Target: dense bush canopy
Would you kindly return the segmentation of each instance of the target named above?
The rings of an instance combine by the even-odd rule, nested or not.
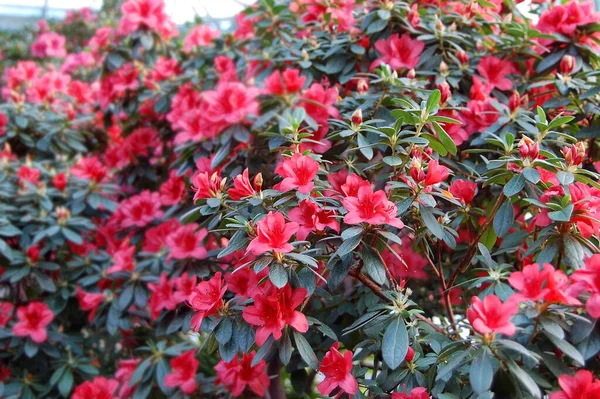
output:
[[[0,128],[0,396],[4,398],[95,398],[224,397],[313,398],[330,396],[364,398],[519,398],[600,399],[600,183],[600,15],[590,2],[533,2],[530,11],[536,22],[521,14],[514,1],[262,0],[235,18],[235,30],[225,33],[200,22],[179,28],[167,17],[162,0],[126,0],[97,14],[84,8],[60,22],[40,22],[35,29],[2,36]]]

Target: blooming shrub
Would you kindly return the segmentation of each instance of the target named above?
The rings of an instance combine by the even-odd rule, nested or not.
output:
[[[125,0],[117,13],[78,11],[59,24],[40,22],[35,30],[9,35],[3,42],[2,102],[0,106],[0,343],[0,395],[5,398],[295,397],[488,398],[592,398],[600,395],[600,254],[599,49],[600,15],[589,2],[533,3],[530,11],[540,17],[537,24],[525,18],[512,1],[437,2],[262,0],[236,17],[236,29],[228,33],[203,24],[177,28],[167,16],[163,0]]]

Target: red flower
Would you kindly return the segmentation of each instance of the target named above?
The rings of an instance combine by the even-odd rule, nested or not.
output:
[[[262,181],[262,174],[260,173],[255,176],[254,180],[254,184],[251,184],[249,177],[249,172],[247,167],[242,174],[238,175],[234,178],[234,187],[228,190],[228,193],[231,199],[238,201],[244,198],[254,196],[261,191]]]
[[[12,303],[5,301],[1,302],[0,303],[0,327],[5,327],[10,319],[11,318],[14,307]]]
[[[304,85],[306,80],[306,76],[300,76],[300,70],[296,69],[286,69],[282,72],[276,70],[264,80],[265,88],[270,94],[277,95],[284,95],[294,93],[301,90]]]
[[[518,308],[515,302],[508,302],[503,304],[496,295],[489,295],[484,298],[483,302],[476,296],[472,297],[472,307],[468,309],[467,314],[468,320],[476,331],[483,335],[493,333],[500,333],[509,336],[515,335],[515,326],[510,320],[512,316],[518,313]]]
[[[392,394],[392,399],[429,399],[431,398],[427,392],[426,388],[422,387],[416,387],[418,388],[414,388],[408,393],[400,392],[396,392]]]
[[[189,304],[192,309],[197,312],[193,317],[191,321],[191,326],[196,332],[200,329],[203,319],[214,314],[223,306],[223,296],[227,290],[227,286],[221,276],[221,272],[217,272],[210,280],[200,282],[193,291],[189,300]]]
[[[475,195],[477,188],[477,184],[469,180],[456,180],[449,186],[449,191],[456,199],[460,200],[463,204],[467,205],[471,203]]]
[[[8,119],[5,114],[4,114],[0,112],[0,136],[2,136],[6,134],[6,127],[8,124]]]
[[[343,355],[338,351],[339,343],[335,342],[331,347],[324,357],[320,367],[319,371],[324,374],[325,378],[317,387],[320,393],[327,396],[338,387],[348,394],[353,395],[358,392],[358,384],[355,378],[351,373],[352,369],[352,352],[347,350]]]
[[[207,258],[207,251],[202,243],[208,234],[207,230],[203,228],[197,231],[198,225],[192,222],[191,224],[180,226],[166,237],[166,243],[170,251],[170,257],[176,259],[184,259],[188,258],[203,259]]]
[[[88,317],[88,321],[91,323],[97,311],[99,306],[104,302],[104,295],[101,293],[91,293],[83,291],[78,285],[76,293],[76,297],[79,303],[80,308],[85,311],[89,312]]]
[[[356,197],[346,197],[343,201],[343,205],[348,211],[344,218],[344,222],[348,224],[354,224],[367,223],[373,225],[387,224],[399,228],[403,228],[404,224],[397,216],[398,211],[396,205],[387,199],[386,193],[382,190],[374,192],[370,185],[366,185],[359,188],[358,192]]]
[[[514,68],[511,62],[503,60],[494,56],[486,56],[481,59],[477,69],[481,76],[486,79],[487,84],[500,90],[510,90],[514,87],[512,81],[508,78],[506,76],[514,71]]]
[[[113,262],[112,266],[107,269],[107,274],[109,274],[126,271],[133,271],[134,267],[134,259],[135,246],[127,246],[118,249],[113,255]]]
[[[532,301],[537,301],[545,297],[550,290],[547,286],[546,280],[550,274],[554,273],[555,269],[552,265],[545,263],[542,270],[538,264],[534,264],[525,266],[522,271],[512,272],[508,280],[511,286],[520,292],[512,295],[509,299],[519,302],[531,300]]]
[[[67,177],[65,173],[59,173],[53,178],[52,183],[56,189],[60,191],[64,191],[66,187],[67,183]]]
[[[191,296],[196,286],[197,276],[195,275],[190,276],[188,272],[184,272],[180,277],[171,280],[175,287],[175,291],[173,294],[173,298],[177,303],[188,302],[191,298]]]
[[[116,392],[119,384],[117,380],[112,379],[108,379],[102,376],[97,376],[91,381],[86,381],[76,387],[76,388],[71,399],[116,399]]]
[[[600,254],[595,254],[588,259],[585,263],[585,269],[576,270],[571,277],[573,281],[583,283],[584,289],[592,294],[587,300],[586,307],[589,314],[594,318],[600,318]]]
[[[172,371],[165,376],[164,383],[166,387],[174,388],[177,387],[181,389],[185,394],[190,395],[195,392],[197,387],[196,378],[196,373],[200,362],[195,358],[196,350],[185,351],[182,355],[172,358],[170,361]]]
[[[165,4],[163,0],[127,0],[121,7],[121,11],[123,15],[121,22],[121,31],[126,34],[137,31],[142,28],[146,28],[158,31],[162,34],[169,33],[167,36],[172,35],[169,31],[175,29],[169,25],[173,24],[168,19],[168,17],[164,10]]]
[[[218,30],[207,25],[198,25],[193,28],[184,39],[184,43],[183,52],[190,52],[196,47],[203,47],[212,45],[213,41],[218,38],[220,34],[219,30]]]
[[[413,250],[410,241],[403,238],[402,245],[397,244],[393,244],[389,247],[395,251],[393,252],[386,247],[381,255],[386,264],[395,278],[402,280],[414,279],[419,280],[426,280],[429,278],[429,274],[425,271],[425,267],[428,265],[428,261],[418,253]]]
[[[425,186],[429,186],[437,184],[445,180],[449,176],[449,171],[447,167],[439,165],[439,161],[435,160],[428,161],[428,168],[424,183]]]
[[[34,168],[30,168],[24,165],[22,165],[18,171],[17,176],[19,180],[19,183],[28,182],[32,184],[37,185],[39,181],[41,174],[40,170]]]
[[[483,132],[496,122],[499,117],[499,112],[491,103],[490,98],[485,100],[472,100],[467,103],[467,110],[461,112],[460,118],[465,124],[465,131],[470,135],[476,132]]]
[[[72,176],[78,177],[84,179],[90,180],[95,183],[99,183],[103,181],[106,177],[108,172],[106,168],[103,164],[98,158],[94,156],[84,158],[80,159],[71,169]]]
[[[193,185],[192,187],[195,192],[193,199],[194,203],[199,199],[218,198],[224,187],[226,180],[226,178],[221,179],[220,175],[217,171],[211,174],[207,172],[202,172],[200,173],[196,173],[192,178]]]
[[[254,296],[254,305],[247,306],[243,311],[243,318],[247,322],[258,327],[256,334],[256,344],[261,347],[271,334],[277,341],[282,335],[282,330],[285,326],[289,325],[299,332],[303,333],[308,330],[308,322],[305,316],[300,311],[295,310],[303,301],[307,294],[307,290],[303,288],[299,288],[292,290],[291,286],[287,285],[281,289],[277,289],[272,284],[267,283],[262,292]]]
[[[320,84],[314,83],[304,92],[299,103],[306,111],[309,116],[318,124],[318,130],[314,132],[311,139],[319,142],[321,144],[311,143],[302,143],[300,147],[301,151],[311,150],[317,153],[322,153],[331,148],[331,142],[325,138],[329,130],[328,120],[330,117],[335,118],[339,118],[339,112],[334,106],[338,97],[338,92],[336,88],[325,88]]]
[[[268,275],[268,269],[264,269],[258,274],[253,270],[247,267],[236,271],[233,273],[226,273],[225,278],[226,282],[227,280],[228,290],[237,295],[249,298],[253,297],[260,292],[260,288],[258,286],[259,281]]]
[[[115,374],[115,379],[119,382],[120,386],[118,393],[118,398],[128,398],[132,397],[138,385],[131,386],[130,382],[137,367],[141,360],[139,359],[125,359],[123,360],[119,360],[118,364],[118,368]]]
[[[183,197],[186,189],[185,183],[182,177],[178,176],[176,171],[171,171],[169,175],[169,179],[162,184],[159,191],[161,204],[164,206],[170,206],[175,205],[179,203]]]
[[[289,242],[290,238],[299,230],[299,224],[294,222],[286,223],[283,214],[276,212],[277,213],[269,212],[269,214],[258,222],[256,228],[257,237],[252,240],[248,246],[246,252],[258,255],[268,251],[272,251],[278,253],[287,253],[292,251],[293,247]]]
[[[290,158],[285,159],[276,166],[275,173],[276,173],[284,178],[283,181],[274,186],[274,189],[285,192],[295,188],[301,193],[306,194],[310,193],[314,186],[314,180],[319,169],[319,163],[310,157],[296,153]]]
[[[148,189],[139,194],[131,197],[121,203],[118,211],[122,216],[121,225],[123,228],[138,227],[144,227],[154,221],[154,219],[158,219],[162,217],[163,213],[160,208],[161,204],[159,193],[151,193]]]
[[[371,66],[371,70],[383,63],[388,64],[394,71],[402,68],[409,69],[415,68],[424,49],[425,44],[417,39],[412,39],[409,34],[404,34],[400,36],[396,33],[390,36],[386,39],[381,39],[375,42],[375,47],[381,55],[381,58],[376,60]]]
[[[256,98],[259,93],[258,89],[254,87],[248,87],[238,82],[225,82],[219,84],[216,90],[208,91],[204,92],[204,99],[207,103],[206,112],[206,116],[212,123],[226,127],[241,123],[245,123],[249,115],[259,115],[259,106]]]
[[[600,397],[600,382],[589,370],[579,370],[573,377],[567,374],[562,375],[557,379],[562,390],[550,394],[549,399],[595,399]]]
[[[55,317],[52,311],[44,302],[37,302],[32,302],[25,306],[20,306],[17,310],[17,315],[18,321],[12,328],[13,334],[18,337],[30,337],[35,343],[44,343],[47,339],[47,327]]]
[[[594,5],[592,1],[585,1],[581,2],[573,0],[564,5],[558,5],[548,9],[541,14],[537,27],[542,33],[559,33],[569,37],[572,37],[580,26],[600,21],[600,13],[594,12]]]
[[[314,231],[320,232],[324,231],[326,227],[328,227],[337,232],[339,232],[339,223],[335,217],[336,213],[332,210],[323,209],[318,204],[308,199],[306,199],[299,203],[297,207],[291,210],[288,215],[289,219],[299,225],[299,229],[296,235],[296,238],[301,241],[305,240],[310,233]]]
[[[174,310],[179,302],[175,300],[173,293],[173,283],[168,280],[167,273],[162,272],[158,283],[148,283],[148,288],[152,293],[149,300],[149,305],[151,312],[151,316],[154,320],[160,315],[160,311],[164,309],[169,310]]]
[[[264,359],[259,361],[256,365],[252,366],[252,362],[255,355],[255,350],[247,354],[243,354],[240,362],[236,356],[232,361],[227,363],[222,360],[215,366],[216,376],[215,385],[223,385],[229,389],[234,397],[240,396],[247,387],[259,397],[263,397],[270,384],[270,380],[266,372],[266,362]]]

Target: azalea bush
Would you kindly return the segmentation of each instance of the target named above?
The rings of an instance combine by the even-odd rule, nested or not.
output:
[[[534,2],[527,10],[511,1],[259,1],[235,18],[235,28],[227,33],[201,23],[178,28],[167,16],[163,0],[125,0],[96,14],[86,9],[71,13],[63,22],[40,22],[34,30],[5,35],[0,123],[0,343],[0,395],[5,398],[320,397],[390,398],[600,398],[600,148],[600,56],[600,15],[590,2]]]

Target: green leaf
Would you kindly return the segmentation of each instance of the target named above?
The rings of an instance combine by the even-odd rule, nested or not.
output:
[[[430,93],[430,94],[427,100],[426,105],[426,112],[430,115],[437,106],[438,106],[441,99],[441,94],[440,90],[436,89]]]
[[[347,57],[343,55],[337,55],[335,56],[330,58],[325,65],[325,72],[328,74],[335,74],[341,72],[347,62]]]
[[[317,261],[313,258],[307,255],[290,252],[290,253],[285,254],[285,256],[293,259],[303,264],[305,264],[311,266],[315,268],[319,266],[318,265]]]
[[[295,344],[301,357],[305,362],[308,366],[315,370],[319,370],[319,362],[311,346],[301,333],[293,330]]]
[[[507,358],[504,359],[508,367],[509,370],[516,378],[529,392],[534,398],[541,398],[542,396],[541,392],[537,384],[527,372],[522,369],[511,359]]]
[[[480,393],[487,391],[491,386],[494,374],[490,352],[485,347],[473,360],[470,370],[470,381],[474,391]]]
[[[493,226],[496,233],[498,237],[502,237],[508,233],[509,229],[513,226],[514,222],[514,211],[512,202],[509,200],[504,203],[499,209],[493,221]]]
[[[439,141],[443,144],[446,149],[450,154],[455,155],[457,154],[457,149],[456,145],[453,140],[440,125],[435,122],[434,121],[434,126],[435,126]]]
[[[541,177],[539,172],[535,169],[531,168],[526,168],[524,169],[523,169],[522,173],[526,180],[534,184],[536,184],[540,181]]]
[[[382,285],[387,281],[385,267],[377,253],[373,249],[366,247],[361,251],[365,269],[369,275],[377,284]]]
[[[287,271],[283,265],[279,263],[273,263],[270,267],[269,274],[269,278],[272,283],[278,288],[283,288],[288,282],[289,275]]]
[[[73,375],[70,369],[66,369],[60,380],[58,384],[58,387],[59,391],[63,397],[68,397],[73,385]]]
[[[429,141],[429,145],[434,151],[438,153],[442,156],[447,156],[448,152],[446,148],[437,137],[427,133],[422,133],[421,136]]]
[[[524,188],[525,182],[525,177],[521,174],[517,174],[510,179],[504,187],[503,192],[507,197],[511,197],[516,194],[520,192]]]
[[[228,243],[227,247],[220,251],[216,258],[221,258],[231,254],[236,251],[245,247],[248,242],[248,239],[245,230],[237,230]]]
[[[453,372],[463,361],[471,352],[468,350],[462,350],[452,356],[448,362],[444,364],[440,364],[438,368],[438,373],[436,377],[436,381],[440,380],[446,377],[446,375]]]
[[[439,223],[436,218],[433,214],[430,208],[424,206],[420,204],[419,207],[421,216],[424,223],[427,228],[433,235],[439,239],[444,239],[444,232],[442,227]]]
[[[361,133],[357,133],[357,141],[359,148],[360,152],[369,160],[371,160],[372,159],[374,154],[372,149],[371,144]]]
[[[574,208],[574,204],[569,204],[569,205],[562,209],[563,210],[550,212],[549,211],[548,216],[549,218],[556,222],[566,222],[570,221]]]
[[[540,73],[555,66],[563,57],[567,49],[562,49],[544,57],[537,67],[536,72]]]
[[[585,366],[585,361],[583,357],[579,351],[573,346],[569,343],[563,339],[557,337],[553,334],[548,332],[549,331],[544,331],[544,333],[550,340],[553,344],[565,354],[576,362],[580,366]]]
[[[357,235],[345,240],[340,246],[337,251],[337,255],[341,257],[352,252],[360,243],[362,239],[362,235]]]
[[[288,333],[285,333],[279,343],[279,358],[281,361],[283,365],[287,365],[289,362],[291,358],[292,350],[291,341],[290,337]]]
[[[401,165],[403,161],[402,160],[400,157],[394,156],[387,156],[383,158],[383,162],[390,166],[397,166]]]
[[[383,337],[382,346],[382,351],[383,359],[390,369],[396,369],[405,359],[408,349],[409,342],[407,329],[404,320],[401,316],[398,316],[389,324]]]

